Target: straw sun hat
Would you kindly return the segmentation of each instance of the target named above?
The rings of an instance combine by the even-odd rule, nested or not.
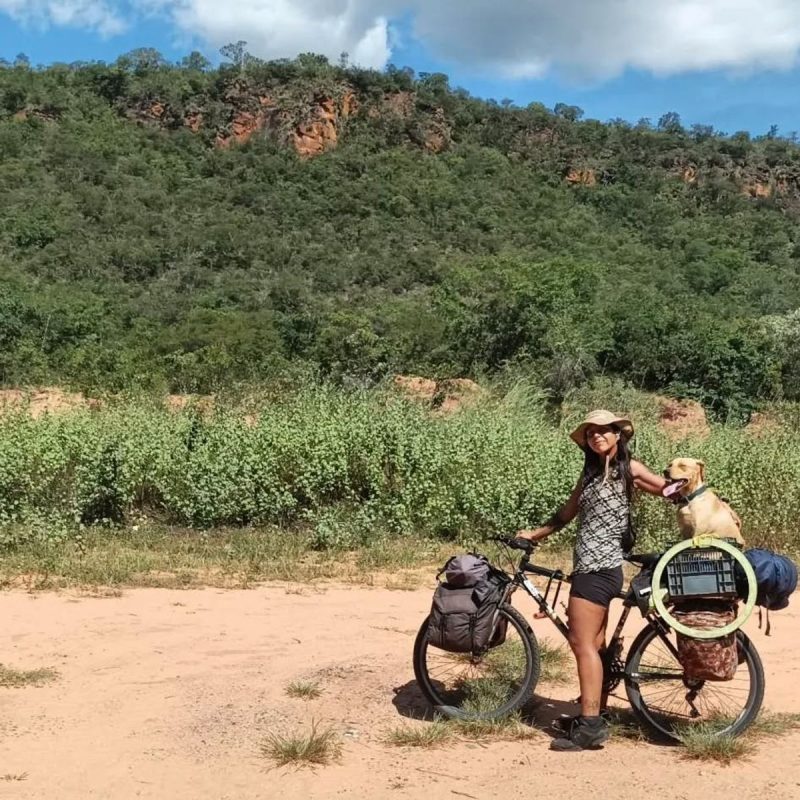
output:
[[[613,426],[617,428],[623,437],[627,440],[633,436],[634,432],[633,424],[628,418],[622,417],[606,410],[594,410],[588,414],[584,420],[570,435],[573,440],[582,448],[586,447],[586,428],[593,425],[598,426]]]

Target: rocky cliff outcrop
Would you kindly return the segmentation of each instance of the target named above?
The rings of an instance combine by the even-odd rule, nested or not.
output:
[[[596,170],[587,168],[582,169],[576,168],[570,168],[565,175],[565,181],[571,185],[595,186],[597,182]]]
[[[136,106],[125,111],[129,118],[143,124],[175,129],[185,128],[195,133],[207,133],[216,147],[225,148],[246,143],[255,136],[264,135],[291,147],[303,158],[318,156],[336,147],[340,142],[348,121],[361,115],[372,121],[388,118],[399,120],[408,140],[429,152],[438,153],[449,147],[452,137],[452,126],[443,109],[419,110],[415,93],[408,91],[388,92],[378,97],[360,98],[354,88],[346,84],[330,85],[316,91],[291,85],[264,87],[252,86],[245,77],[237,77],[231,81],[217,100],[197,101],[182,111],[172,108],[167,101],[150,97],[142,99]]]
[[[338,144],[340,129],[343,121],[358,112],[358,102],[353,91],[348,91],[339,99],[332,97],[318,97],[309,112],[309,118],[305,121],[297,124],[291,132],[289,139],[298,155],[305,157],[320,155]]]
[[[316,90],[291,84],[256,87],[245,77],[236,77],[215,100],[197,98],[184,110],[172,108],[168,102],[157,98],[147,97],[124,112],[129,118],[143,124],[173,129],[184,128],[199,134],[205,133],[216,147],[223,148],[244,144],[257,135],[267,136],[292,148],[303,158],[315,157],[335,148],[340,143],[349,120],[359,117],[378,123],[382,120],[393,120],[407,141],[431,153],[438,153],[448,148],[452,140],[452,124],[442,108],[419,108],[416,94],[411,91],[386,92],[381,96],[359,97],[355,88],[347,84],[329,84]]]

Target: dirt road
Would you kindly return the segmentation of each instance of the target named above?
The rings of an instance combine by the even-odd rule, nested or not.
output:
[[[750,760],[727,767],[682,760],[677,749],[613,739],[603,751],[574,754],[552,754],[546,733],[524,742],[463,743],[437,750],[409,750],[383,743],[384,735],[422,707],[409,664],[414,633],[429,605],[430,592],[356,588],[271,587],[247,591],[131,589],[119,597],[10,593],[0,595],[4,632],[0,662],[15,669],[55,668],[59,678],[42,687],[0,688],[0,797],[54,800],[152,798],[175,800],[247,800],[258,798],[475,798],[572,795],[586,797],[750,800],[767,792],[780,799],[800,797],[800,732],[762,744]],[[773,619],[773,636],[765,638],[751,619],[747,627],[765,662],[767,681],[766,708],[800,713],[800,666],[796,642],[800,640],[800,600]],[[258,748],[268,732],[308,729],[313,719],[337,729],[344,743],[341,763],[312,770],[274,769]],[[545,713],[574,709],[562,701],[577,693],[575,687],[538,687]],[[284,692],[287,682],[307,678],[321,679],[324,693],[315,700],[290,699]],[[540,638],[553,633],[547,620],[533,623]]]

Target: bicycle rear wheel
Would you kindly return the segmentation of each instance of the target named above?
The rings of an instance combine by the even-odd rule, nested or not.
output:
[[[740,663],[734,678],[728,682],[685,680],[683,667],[653,626],[648,626],[640,632],[632,644],[625,666],[626,692],[634,712],[657,737],[677,741],[692,725],[705,724],[709,730],[721,736],[735,736],[744,731],[756,718],[763,700],[765,681],[762,663],[750,639],[740,630],[736,632]],[[675,633],[670,631],[668,639],[675,646]]]
[[[520,709],[531,697],[539,676],[540,668],[539,648],[533,632],[521,614],[508,604],[502,604],[498,612],[507,622],[506,641],[480,655],[447,652],[427,643],[427,617],[417,635],[414,647],[413,663],[416,680],[422,692],[438,712],[446,716],[465,719],[498,719]]]

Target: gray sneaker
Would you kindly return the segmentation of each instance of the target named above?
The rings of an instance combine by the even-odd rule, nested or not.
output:
[[[573,724],[581,718],[581,715],[569,716],[564,715],[555,719],[551,723],[551,728],[561,733],[569,733]],[[611,712],[607,709],[601,709],[599,717],[607,722],[611,722]]]
[[[577,717],[572,723],[566,737],[554,739],[549,748],[556,751],[578,751],[588,749],[598,749],[609,739],[608,723],[600,717],[592,718]]]

